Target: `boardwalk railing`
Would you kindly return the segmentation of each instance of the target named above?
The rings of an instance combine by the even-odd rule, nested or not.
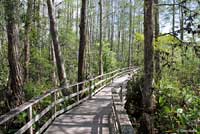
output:
[[[112,82],[113,79],[124,74],[134,71],[134,67],[129,67],[127,68],[119,69],[91,79],[78,83],[65,87],[50,90],[41,96],[31,100],[14,109],[13,109],[9,112],[1,116],[0,117],[0,130],[9,130],[14,128],[9,128],[13,122],[15,122],[16,118],[23,115],[27,115],[25,123],[22,123],[18,126],[22,126],[13,132],[16,134],[28,133],[32,134],[34,133],[39,134],[43,132],[52,122],[57,116],[69,110],[78,105],[87,99],[91,97],[107,85]],[[60,91],[65,90],[70,91],[70,95],[66,96],[60,93],[62,92]],[[80,91],[79,90],[79,85],[84,85],[84,89]],[[41,106],[41,104],[45,104],[45,106]]]
[[[113,128],[115,134],[134,134],[134,129],[132,125],[128,115],[124,107],[124,97],[123,90],[124,90],[127,83],[126,82],[124,83],[118,87],[114,87],[112,90],[112,112],[113,126],[114,130]],[[139,69],[135,69],[134,72],[137,72],[138,70]]]

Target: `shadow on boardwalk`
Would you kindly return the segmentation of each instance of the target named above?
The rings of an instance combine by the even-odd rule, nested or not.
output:
[[[47,130],[44,134],[112,134],[111,121],[110,123],[111,109],[111,89],[118,84],[128,79],[128,76],[124,76],[115,80],[113,84],[110,86],[106,87],[90,99],[82,103],[82,104],[66,113],[58,117]]]

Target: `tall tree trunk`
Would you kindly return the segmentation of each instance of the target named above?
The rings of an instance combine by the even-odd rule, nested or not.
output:
[[[125,58],[124,54],[125,46],[125,31],[124,24],[122,24],[123,26],[121,28],[122,35],[121,36],[121,54],[122,62],[124,62]],[[122,23],[123,23],[123,22],[122,21]],[[125,66],[126,66],[126,65],[125,64]]]
[[[155,82],[158,83],[158,81],[159,81],[161,77],[160,74],[161,76],[160,63],[160,51],[158,48],[155,52],[155,59],[154,57],[155,61],[155,71],[156,75]],[[155,6],[154,12],[155,16],[154,14],[155,24],[155,40],[157,46],[158,44],[158,42],[159,30],[160,32],[159,27],[159,7],[157,6]],[[158,2],[158,0],[154,0],[155,5],[156,5],[160,4]]]
[[[41,0],[34,0],[33,9],[33,18],[34,18],[33,20],[34,28],[36,31],[36,35],[33,37],[35,37],[34,39],[34,43],[39,50],[39,52],[38,52],[41,57],[41,49],[42,47],[41,38],[40,34],[41,36],[41,22],[40,24],[41,16],[40,12],[41,10]],[[41,68],[40,70],[41,66],[40,68],[41,65],[39,64],[35,64],[35,69],[36,67],[39,71],[37,73],[37,81],[40,85],[41,81]]]
[[[119,17],[118,17],[118,44],[117,44],[118,46],[117,46],[117,59],[120,60],[120,44],[121,44],[121,14],[120,11],[118,13],[119,14]],[[118,3],[118,5],[121,3]],[[118,1],[119,2],[119,1]]]
[[[132,53],[130,52],[132,52],[131,47],[132,49],[131,45],[132,47],[132,0],[129,1],[130,7],[129,11],[130,9],[129,14],[129,45],[128,58],[128,65],[130,68],[131,64],[131,57]]]
[[[82,0],[81,15],[80,30],[80,35],[79,50],[78,66],[78,82],[82,82],[84,79],[84,67],[85,55],[86,39],[86,18],[85,20],[86,16],[86,0]],[[80,85],[79,89],[82,90],[82,86],[84,85]]]
[[[131,56],[132,67],[134,64],[134,42],[135,36],[134,38],[135,31],[135,27],[133,24],[132,33],[132,41],[131,50],[132,56],[131,54],[132,58]],[[133,13],[132,20],[133,18],[132,22],[134,22],[136,9],[134,8]],[[135,5],[135,2],[134,3]]]
[[[180,31],[181,35],[180,33],[180,39],[183,40],[184,40],[184,16],[183,7],[181,5],[180,10],[180,29],[181,33]]]
[[[175,0],[173,0],[173,4],[172,11],[173,11],[172,18],[172,32],[174,36],[175,34]],[[174,47],[172,45],[172,58],[174,55]]]
[[[183,42],[184,38],[184,15],[183,8],[184,7],[180,6],[180,38]],[[184,49],[182,46],[181,51],[181,61],[183,65],[184,63]]]
[[[58,86],[58,81],[56,73],[57,72],[56,65],[56,60],[54,47],[53,42],[52,42],[50,46],[50,51],[51,55],[50,59],[52,63],[53,68],[52,73],[52,81],[55,87]],[[54,0],[52,0],[52,4],[54,5],[54,3],[55,5]]]
[[[114,8],[114,0],[111,0],[112,4],[111,8],[112,6],[112,16],[111,29],[111,51],[113,51],[113,47],[114,35],[114,15],[115,17]]]
[[[29,78],[29,70],[30,54],[30,41],[29,37],[31,29],[32,17],[33,4],[33,0],[28,0],[28,4],[26,16],[25,29],[24,45],[25,59],[24,75],[24,81],[27,82],[28,82]]]
[[[50,57],[52,64],[53,68],[52,73],[52,80],[55,87],[58,85],[58,81],[56,73],[57,69],[56,71],[56,60],[54,46],[52,42],[50,47],[51,59]]]
[[[141,128],[142,134],[152,134],[153,132],[153,123],[151,115],[152,109],[152,90],[153,72],[153,8],[153,0],[145,0],[144,3],[144,87],[142,91],[142,98],[143,110],[141,123],[142,129]]]
[[[76,0],[76,7],[77,5],[76,10],[76,33],[78,39],[78,27],[79,23],[78,25],[79,19],[79,0]]]
[[[57,70],[60,83],[60,86],[65,86],[67,85],[67,81],[65,68],[63,59],[60,46],[58,37],[58,33],[57,29],[56,22],[54,15],[54,9],[52,5],[52,1],[51,0],[47,0],[48,12],[50,24],[50,32],[52,37],[54,48],[56,60]]]
[[[4,1],[5,12],[6,18],[6,23],[8,43],[8,53],[9,71],[9,78],[7,96],[7,100],[9,109],[16,107],[23,103],[24,99],[23,86],[22,69],[19,60],[20,62],[19,51],[19,34],[18,25],[19,7],[20,1],[18,0],[11,0],[9,1]]]
[[[103,73],[103,53],[102,55],[103,51],[102,53],[103,49],[102,36],[102,0],[99,0],[99,4],[100,16],[100,24],[99,22],[100,30],[100,36],[99,34],[100,38],[99,41],[100,39],[99,53],[99,75],[102,75]]]
[[[118,44],[117,49],[117,57],[119,61],[120,58],[120,51],[121,37],[121,30],[120,29],[121,27],[119,23],[118,26],[119,24],[118,29],[118,42],[117,46]]]

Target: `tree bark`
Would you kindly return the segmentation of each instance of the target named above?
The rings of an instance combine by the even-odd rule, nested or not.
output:
[[[76,7],[77,5],[76,10],[76,33],[78,39],[78,29],[79,15],[79,0],[76,0]]]
[[[125,28],[123,27],[125,27],[123,23],[125,22],[123,21],[122,20],[121,34],[121,61],[124,62],[125,60],[125,56],[124,52],[125,48]],[[122,19],[123,19],[123,18],[122,17]]]
[[[99,0],[99,4],[100,16],[100,25],[99,23],[100,29],[100,37],[99,41],[100,39],[99,53],[99,75],[102,75],[103,73],[103,53],[102,55],[103,51],[102,53],[103,49],[102,36],[102,0]]]
[[[132,46],[132,0],[129,1],[130,6],[129,13],[129,45],[128,58],[128,65],[130,68],[131,64],[131,57],[132,53],[130,52],[132,52],[131,48],[132,50],[131,44]]]
[[[55,87],[58,86],[58,81],[56,73],[57,72],[56,67],[56,63],[55,52],[53,43],[51,43],[50,50],[51,55],[50,59],[52,63],[53,68],[52,73],[52,80]]]
[[[144,3],[144,87],[142,91],[142,97],[143,111],[141,123],[142,128],[141,130],[143,134],[152,134],[153,132],[153,123],[151,115],[152,109],[152,91],[153,71],[153,0],[145,0]]]
[[[119,14],[118,21],[118,36],[117,34],[118,38],[117,49],[117,59],[120,60],[120,51],[121,37],[121,13],[119,9],[118,14]],[[120,5],[120,3],[118,0],[118,5]],[[119,7],[118,6],[118,8],[119,8]]]
[[[29,38],[31,37],[29,37],[31,29],[32,16],[33,6],[32,7],[33,3],[33,0],[28,0],[28,4],[26,16],[25,29],[24,45],[25,59],[24,75],[24,81],[27,82],[28,82],[29,78],[29,70],[30,54],[30,40]]]
[[[161,77],[160,74],[161,76],[160,63],[160,52],[158,48],[155,52],[155,59],[154,57],[155,61],[155,71],[156,75],[155,82],[158,83]],[[160,29],[159,31],[159,7],[157,6],[155,6],[154,12],[155,16],[154,14],[155,24],[155,39],[156,45],[158,45],[158,41],[159,33]],[[155,5],[158,5],[159,4],[158,0],[154,0]]]
[[[8,52],[9,72],[9,78],[7,96],[8,108],[11,109],[17,106],[18,106],[24,102],[23,82],[22,74],[22,70],[19,60],[20,62],[19,49],[19,34],[18,25],[19,7],[20,1],[18,0],[12,0],[8,1],[4,1],[4,7],[5,9],[7,34],[8,42]]]
[[[78,66],[78,82],[82,82],[84,79],[84,69],[85,71],[84,66],[85,56],[86,40],[86,18],[85,20],[86,16],[86,0],[82,0],[81,15],[80,30],[80,35],[79,50]],[[82,90],[82,86],[84,85],[80,85],[79,89]]]
[[[172,11],[173,9],[172,20],[172,32],[174,36],[175,34],[175,0],[173,0],[173,4]],[[172,45],[172,58],[174,55],[174,47]]]
[[[114,0],[111,0],[112,4],[111,8],[112,6],[112,17],[111,30],[111,46],[110,50],[113,51],[114,37],[114,15],[115,17],[114,8]]]
[[[184,7],[180,6],[180,38],[183,42],[184,38],[184,15],[183,8]],[[181,48],[181,55],[182,59],[181,57],[182,64],[184,64],[184,50],[185,49]]]
[[[65,68],[63,59],[61,51],[61,48],[59,43],[58,34],[56,23],[56,21],[54,15],[54,9],[52,5],[52,1],[51,0],[47,0],[48,12],[50,24],[50,31],[53,42],[55,54],[56,59],[56,63],[58,75],[60,83],[60,86],[65,86],[67,85],[67,81]]]

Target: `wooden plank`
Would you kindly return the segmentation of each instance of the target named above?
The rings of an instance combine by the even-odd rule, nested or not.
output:
[[[77,84],[76,88],[78,94],[79,92],[79,86]],[[79,102],[79,93],[77,96],[77,102]]]
[[[28,110],[28,115],[29,121],[32,120],[33,116],[32,106],[30,106]],[[32,125],[29,129],[29,134],[33,134],[33,128]]]

